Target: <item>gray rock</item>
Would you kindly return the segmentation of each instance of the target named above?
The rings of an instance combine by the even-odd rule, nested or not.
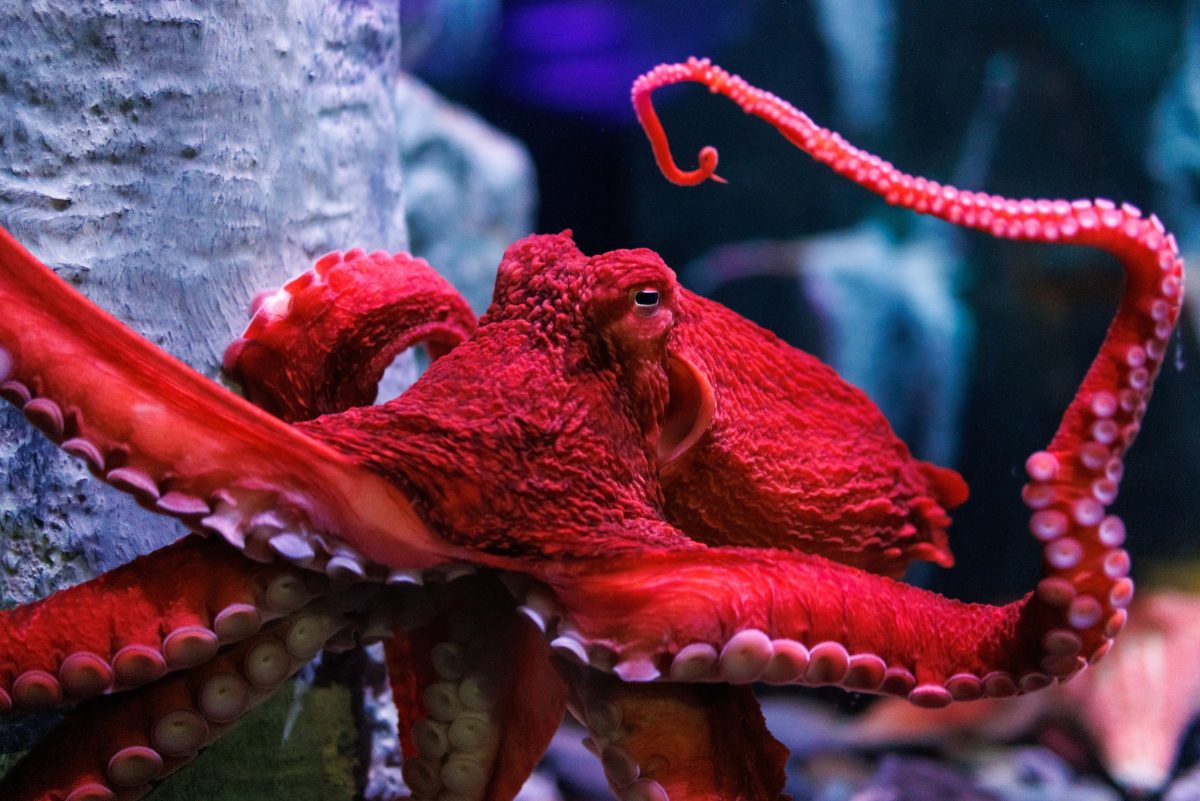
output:
[[[405,201],[412,253],[424,258],[455,284],[476,311],[482,313],[490,303],[496,269],[506,245],[532,231],[536,194],[533,165],[524,147],[465,109],[448,102],[411,76],[402,75],[396,86],[397,105],[400,110],[401,159],[405,170]]]
[[[482,313],[491,302],[496,270],[505,247],[533,230],[537,191],[534,168],[528,152],[518,141],[492,127],[469,110],[448,101],[411,75],[401,73],[396,82],[395,92],[399,121],[399,151],[405,177],[405,206],[411,253],[425,259],[456,286],[477,313]],[[400,355],[381,380],[377,403],[396,397],[418,377],[425,364],[422,352],[407,352]]]
[[[317,0],[299,0],[285,6],[261,0],[231,6],[85,0],[0,5],[0,223],[63,277],[138,332],[210,377],[216,377],[222,348],[245,326],[247,301],[260,289],[276,285],[324,251],[353,244],[399,250],[406,245],[392,78],[398,68],[399,32],[397,4],[383,1],[333,5]],[[6,407],[0,419],[0,603],[24,602],[103,571],[181,536],[181,527],[138,509],[129,499],[103,487]]]
[[[889,756],[884,758],[870,786],[855,794],[852,801],[1001,801],[998,797],[976,786],[966,775],[947,765],[933,760],[908,757]]]

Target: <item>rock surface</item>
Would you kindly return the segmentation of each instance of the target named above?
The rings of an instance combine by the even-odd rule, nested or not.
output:
[[[224,347],[245,327],[248,302],[259,290],[277,286],[326,251],[354,246],[399,250],[407,248],[392,80],[399,66],[399,11],[394,1],[331,5],[320,0],[296,0],[284,6],[265,0],[209,7],[187,3],[87,1],[0,5],[0,223],[63,277],[139,333],[215,380]],[[19,412],[6,405],[0,411],[0,607],[30,601],[114,567],[183,535],[182,527],[139,509],[128,497],[105,487],[28,425]],[[258,767],[274,763],[278,742],[260,737],[231,746]],[[0,752],[23,747],[41,726],[0,725]],[[226,798],[242,798],[238,784],[226,781]]]
[[[401,249],[406,245],[395,112],[389,84],[398,66],[399,28],[396,3],[372,2],[332,6],[319,0],[298,0],[283,7],[267,0],[210,7],[169,2],[88,1],[5,4],[0,12],[0,224],[94,301],[154,342],[210,377],[216,377],[221,351],[245,324],[247,303],[258,290],[277,285],[325,251],[355,243],[372,248]],[[49,444],[6,405],[0,422],[0,605],[28,601],[88,577],[179,537],[182,530],[93,481],[79,464]]]
[[[466,109],[446,101],[415,78],[402,73],[396,86],[401,154],[405,176],[405,206],[412,252],[428,261],[457,287],[478,314],[490,304],[496,268],[507,245],[532,231],[536,192],[533,163],[524,147]]]

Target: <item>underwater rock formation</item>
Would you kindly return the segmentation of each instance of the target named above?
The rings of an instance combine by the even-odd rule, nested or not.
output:
[[[244,318],[247,289],[273,285],[337,244],[364,242],[394,250],[406,246],[396,122],[389,85],[398,64],[399,31],[395,7],[346,5],[335,12],[318,0],[291,3],[286,12],[267,0],[248,3],[232,19],[222,9],[180,11],[173,2],[127,3],[102,3],[9,4],[0,9],[0,137],[0,222],[80,289],[146,337],[212,378],[218,374],[221,348]],[[181,536],[182,530],[112,497],[74,460],[17,426],[19,410],[0,409],[0,477],[1,602],[29,601],[58,587],[44,578],[50,565],[65,583],[81,580]],[[40,477],[35,491],[29,469]]]
[[[8,4],[0,10],[0,224],[19,235],[66,279],[133,328],[210,378],[218,375],[222,348],[244,319],[246,295],[278,282],[338,243],[363,242],[398,250],[406,245],[397,121],[389,82],[398,67],[399,30],[396,7],[347,5],[334,10],[316,0],[288,4],[287,11],[268,1],[243,3],[233,19],[223,9],[180,8],[164,1],[132,4],[105,1],[92,3]],[[29,601],[94,575],[184,535],[184,528],[118,499],[90,476],[82,465],[19,424],[20,411],[6,406],[0,415],[0,606]],[[0,751],[22,747],[41,727],[0,724]]]
[[[490,304],[497,265],[507,245],[532,231],[537,192],[532,161],[524,147],[463,107],[444,100],[415,77],[401,73],[395,89],[399,112],[398,129],[405,180],[404,193],[411,253],[434,263],[465,297],[478,314]]]
[[[721,247],[688,266],[687,283],[699,293],[715,297],[771,326],[786,339],[825,358],[847,381],[864,390],[880,407],[901,436],[923,457],[947,465],[955,462],[972,335],[971,317],[957,291],[961,258],[950,241],[939,236],[916,237],[906,242],[896,242],[884,226],[869,220],[856,227],[797,240],[772,242],[754,241]],[[795,293],[777,293],[775,282],[759,285],[754,302],[734,303],[729,296],[737,293],[734,283],[768,277],[794,282]],[[772,307],[782,295],[798,304],[778,311],[791,321],[807,321],[808,331],[782,330],[778,321],[761,319],[770,312],[764,300],[770,290]]]

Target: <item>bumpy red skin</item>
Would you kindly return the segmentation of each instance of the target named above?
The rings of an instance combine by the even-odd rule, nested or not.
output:
[[[423,260],[406,255],[354,250],[344,253],[329,253],[275,293],[265,293],[255,299],[252,322],[241,337],[227,348],[224,361],[225,374],[241,385],[245,397],[288,423],[373,403],[381,375],[399,353],[421,342],[435,359],[471,335],[477,319],[465,300]]]
[[[720,306],[677,287],[679,313],[668,343],[676,406],[666,414],[667,444],[660,437],[657,460],[664,487],[667,518],[692,538],[710,544],[776,545],[817,553],[876,572],[898,575],[911,558],[928,558],[945,565],[952,563],[944,529],[950,521],[943,510],[965,499],[965,486],[956,473],[913,460],[876,407],[857,389],[845,383],[829,367]],[[260,295],[250,327],[225,353],[225,370],[256,404],[293,423],[356,407],[368,407],[383,368],[397,353],[418,341],[427,341],[436,358],[469,336],[476,323],[467,305],[447,283],[418,258],[354,252],[328,255],[276,293]],[[389,410],[382,425],[399,432],[411,407],[426,416],[438,404],[437,419],[470,418],[475,412],[458,408],[466,392],[447,392],[448,382],[476,383],[469,365],[463,378],[445,378],[435,398],[413,396]],[[446,437],[420,421],[407,430],[397,462],[407,464]],[[508,367],[519,386],[531,376],[556,371],[514,363]],[[437,464],[431,482],[443,486],[449,465]],[[585,258],[565,242],[560,247],[570,260]],[[499,453],[530,450],[519,444],[496,447]],[[652,255],[629,252],[624,259],[657,261]],[[514,317],[537,325],[536,318],[518,309]],[[558,395],[581,394],[582,387],[572,384]],[[829,464],[830,453],[842,456],[839,466]],[[727,358],[730,351],[746,355],[735,362]],[[781,432],[779,437],[763,438],[763,430]]]
[[[101,476],[146,504],[219,535],[254,559],[284,558],[343,580],[465,561],[530,576],[533,584],[514,584],[523,614],[544,630],[557,657],[590,666],[568,677],[574,700],[586,704],[593,694],[620,707],[629,731],[607,709],[583,710],[615,787],[625,798],[704,797],[774,798],[781,790],[782,753],[763,731],[750,731],[725,754],[703,738],[671,740],[672,721],[648,709],[674,710],[699,730],[717,731],[730,716],[746,717],[747,695],[595,686],[593,667],[629,681],[832,684],[899,695],[923,706],[1031,690],[1072,675],[1111,646],[1132,591],[1119,520],[1106,515],[1179,310],[1182,270],[1174,242],[1154,219],[1106,202],[1014,201],[960,192],[905,175],[815,125],[797,110],[702,61],[653,70],[635,85],[635,104],[668,177],[690,183],[714,176],[716,152],[706,148],[692,174],[675,169],[648,98],[654,87],[697,79],[772,122],[795,144],[893,202],[1008,237],[1094,245],[1116,254],[1127,271],[1126,293],[1116,319],[1049,449],[1029,459],[1032,532],[1046,543],[1046,574],[1036,594],[1003,607],[961,604],[881,577],[915,556],[945,561],[943,512],[965,496],[955,475],[914,461],[862,398],[805,357],[784,350],[749,324],[683,293],[659,258],[644,249],[583,257],[567,236],[530,237],[509,249],[498,276],[495,303],[472,337],[442,357],[408,393],[379,408],[353,409],[290,428],[175,363],[73,293],[4,233],[0,237],[0,393]],[[22,771],[21,798],[60,798],[80,780],[36,762]],[[114,772],[94,751],[145,742],[146,734],[119,721],[82,762]],[[311,364],[298,364],[295,384],[318,396],[341,382]],[[159,776],[136,749],[117,760],[116,777]],[[731,488],[711,495],[712,470],[733,465],[747,474]],[[670,766],[705,761],[732,768],[691,779]],[[488,767],[508,791],[519,770],[494,755]],[[359,367],[374,374],[379,345],[364,334]],[[339,603],[369,612],[378,595],[340,592]],[[805,451],[798,428],[809,426],[830,446]],[[44,606],[47,629],[70,605],[52,598]],[[843,431],[874,454],[847,458]],[[787,487],[801,496],[786,521],[771,507],[789,501]],[[414,325],[401,292],[388,312]],[[829,415],[863,419],[862,430],[843,430]],[[167,711],[149,690],[134,693],[158,715]],[[760,445],[763,435],[798,445],[795,452]],[[337,392],[294,413],[339,406]],[[509,685],[508,698],[529,704],[530,687]],[[746,341],[782,360],[746,358]],[[829,526],[814,529],[815,509],[834,515]],[[811,497],[813,469],[831,476]],[[129,626],[117,612],[97,625]],[[355,343],[347,321],[331,331]],[[174,578],[142,574],[152,587]],[[756,465],[755,449],[779,461]],[[779,529],[745,533],[746,522]],[[538,746],[523,744],[521,765]]]
[[[648,285],[673,286],[673,273],[650,251],[620,251],[587,259],[566,235],[532,236],[511,246],[500,264],[494,302],[473,337],[439,360],[403,395],[381,406],[358,408],[297,425],[300,430],[350,455],[405,489],[423,517],[449,541],[484,555],[535,560],[591,556],[655,544],[687,546],[691,542],[680,533],[661,534],[652,524],[661,517],[661,491],[657,480],[653,445],[668,396],[662,352],[670,321],[648,320],[655,360],[631,360],[621,351],[628,346],[609,329],[625,324],[631,289]],[[597,337],[580,337],[580,330],[596,331]]]
[[[668,521],[706,544],[786,548],[821,555],[848,565],[896,577],[914,557],[950,566],[953,562],[944,528],[951,522],[946,512],[966,499],[967,485],[956,472],[913,459],[876,406],[861,391],[842,380],[831,368],[718,304],[683,290],[680,294],[679,313],[668,347],[673,359],[691,365],[711,391],[711,425],[677,457],[667,452],[660,461]]]

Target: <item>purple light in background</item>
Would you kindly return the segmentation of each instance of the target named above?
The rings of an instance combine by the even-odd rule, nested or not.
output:
[[[523,49],[532,56],[570,56],[602,49],[606,51],[620,47],[625,37],[620,4],[604,4],[587,0],[531,5],[513,10],[506,19],[506,38],[519,40]]]
[[[629,114],[629,87],[640,71],[618,60],[601,57],[577,58],[568,64],[557,63],[529,65],[513,77],[516,83],[515,88],[525,88],[530,94],[525,98],[532,104],[591,114]]]
[[[662,0],[658,2],[602,2],[598,0],[527,0],[506,5],[502,40],[493,78],[504,92],[530,105],[632,122],[629,110],[629,87],[636,76],[656,63],[710,53],[722,44],[740,35],[747,28],[758,3],[731,3],[714,0]]]

